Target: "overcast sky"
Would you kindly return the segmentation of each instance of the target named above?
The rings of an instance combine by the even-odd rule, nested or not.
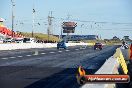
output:
[[[30,32],[32,31],[32,15],[33,3],[34,1],[35,13],[35,32],[46,33],[47,27],[47,19],[49,12],[49,11],[53,11],[53,18],[54,16],[53,23],[53,28],[52,32],[55,34],[60,34],[61,27],[60,27],[62,22],[67,20],[68,14],[70,18],[71,19],[68,20],[77,22],[78,25],[74,34],[89,35],[94,34],[102,36],[102,38],[111,38],[114,36],[121,38],[126,35],[129,35],[132,39],[132,0],[14,0],[15,2],[15,7],[14,11],[15,17],[15,31],[19,31]],[[12,11],[11,4],[11,0],[0,0],[0,17],[6,19],[5,24],[7,27],[11,28],[11,9]]]

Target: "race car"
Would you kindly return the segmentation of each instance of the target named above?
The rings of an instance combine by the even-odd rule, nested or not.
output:
[[[102,43],[95,43],[94,48],[94,50],[98,49],[102,50],[103,46]]]
[[[66,48],[66,43],[63,41],[59,42],[58,41],[57,48],[57,49],[62,48],[66,49],[67,47]]]

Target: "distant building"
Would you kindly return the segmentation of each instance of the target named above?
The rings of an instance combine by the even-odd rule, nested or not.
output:
[[[128,41],[130,40],[129,36],[125,36],[124,35],[123,40]]]
[[[112,39],[112,40],[119,41],[120,39],[116,36],[115,35]]]
[[[0,18],[0,27],[4,27],[3,26],[4,19],[2,18]]]
[[[67,35],[69,36],[65,35],[62,35],[62,38],[65,40],[66,39],[70,41],[74,41],[87,40],[98,40],[99,39],[98,35]],[[59,35],[54,35],[57,36]]]

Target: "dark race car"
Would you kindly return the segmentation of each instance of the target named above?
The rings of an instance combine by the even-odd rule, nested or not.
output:
[[[98,49],[102,50],[103,46],[102,43],[95,43],[94,48],[94,50]]]

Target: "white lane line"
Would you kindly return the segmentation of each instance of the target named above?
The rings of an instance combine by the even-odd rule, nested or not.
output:
[[[45,53],[40,53],[43,54],[47,54]]]
[[[65,51],[69,51],[71,50],[67,50]]]
[[[34,54],[32,55],[37,56],[39,54]]]
[[[87,48],[82,48],[82,47],[79,49],[85,49]]]
[[[52,53],[56,53],[54,52],[49,52]]]
[[[0,58],[3,59],[9,59],[7,58]]]
[[[16,56],[19,57],[24,57],[22,56]]]
[[[74,50],[78,50],[80,49],[76,49]]]
[[[25,55],[28,56],[32,56],[30,55]]]
[[[15,57],[8,57],[11,58],[17,58]]]
[[[57,51],[61,53],[63,51]]]

